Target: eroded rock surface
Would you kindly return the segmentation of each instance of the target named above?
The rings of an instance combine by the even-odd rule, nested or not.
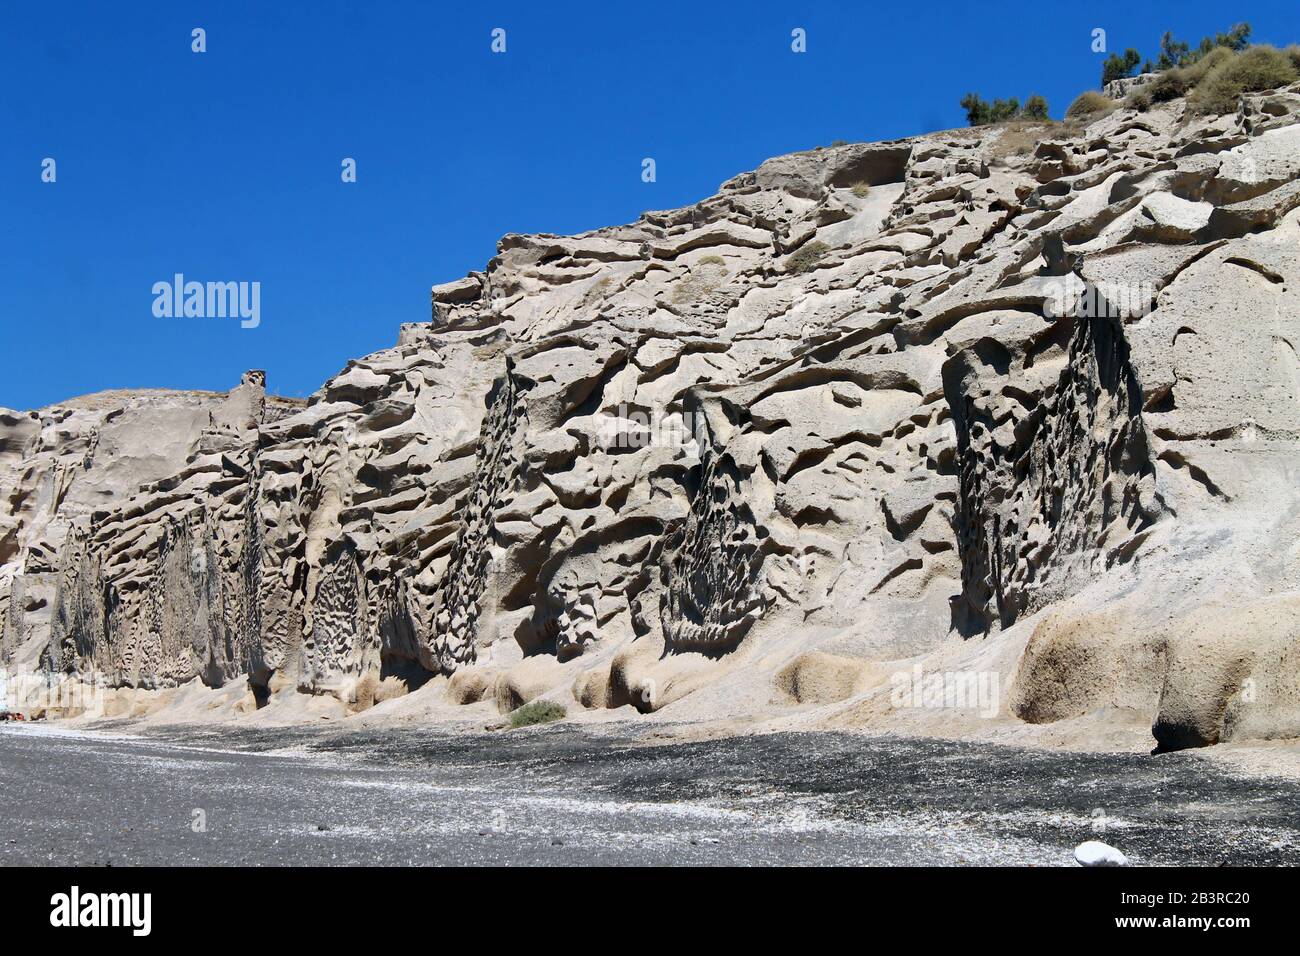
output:
[[[1119,109],[1085,127],[1045,127],[1026,149],[994,126],[774,158],[696,205],[575,237],[506,235],[485,271],[433,288],[431,323],[403,326],[397,346],[353,362],[302,405],[268,397],[256,372],[229,394],[110,393],[30,413],[0,411],[0,596],[5,661],[135,688],[249,680],[260,702],[273,693],[330,693],[355,701],[362,682],[395,677],[411,687],[443,674],[450,701],[497,700],[504,710],[544,694],[576,707],[741,715],[879,693],[892,663],[1019,639],[1005,716],[1040,724],[1119,707],[1148,716],[1161,747],[1300,734],[1300,638],[1293,603],[1300,586],[1300,305],[1300,92],[1247,96],[1238,115],[1200,120],[1175,101],[1139,115]]]

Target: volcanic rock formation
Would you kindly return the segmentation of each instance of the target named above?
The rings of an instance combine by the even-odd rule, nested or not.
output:
[[[356,701],[362,683],[393,677],[412,689],[439,674],[450,700],[494,699],[505,710],[544,694],[573,707],[751,714],[815,705],[844,707],[886,693],[889,670],[919,662],[1015,640],[1006,717],[1041,724],[1117,709],[1142,715],[1163,748],[1300,734],[1300,91],[1245,96],[1236,116],[1194,118],[1178,100],[1139,114],[1120,108],[1086,125],[981,127],[886,143],[831,147],[772,159],[700,203],[574,237],[506,235],[486,270],[432,289],[432,322],[403,326],[396,346],[351,363],[304,404],[268,397],[259,372],[228,394],[109,392],[32,412],[0,411],[0,654],[8,664],[136,688],[249,681],[261,703],[280,693],[328,693]]]

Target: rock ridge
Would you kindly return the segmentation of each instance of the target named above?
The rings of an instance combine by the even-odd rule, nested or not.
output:
[[[1195,117],[1178,101],[1066,125],[985,127],[777,156],[696,204],[576,236],[505,235],[485,269],[431,289],[431,322],[402,325],[396,345],[352,362],[303,403],[267,396],[265,374],[251,371],[230,393],[112,392],[29,412],[0,411],[0,660],[10,667],[133,689],[247,683],[258,706],[286,694],[330,695],[360,710],[382,684],[401,694],[431,682],[445,701],[513,707],[544,695],[578,711],[620,707],[692,717],[792,714],[861,725],[922,720],[888,705],[890,672],[925,662],[998,670],[1010,689],[1000,719],[1033,726],[1121,711],[1147,723],[1162,748],[1300,735],[1299,531],[1300,527],[1300,87],[1244,96],[1235,116]]]

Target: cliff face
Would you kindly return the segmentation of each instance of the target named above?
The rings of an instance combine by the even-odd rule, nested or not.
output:
[[[867,714],[892,661],[973,660],[978,647],[1009,646],[1007,718],[1041,724],[1116,708],[1145,715],[1164,747],[1300,733],[1300,634],[1296,633],[1300,526],[1300,92],[1250,95],[1236,116],[1197,120],[1177,102],[1138,115],[1121,109],[1082,127],[967,129],[890,143],[836,147],[772,159],[698,204],[575,237],[507,235],[485,271],[433,289],[433,322],[403,327],[397,346],[352,363],[301,407],[268,397],[257,373],[228,395],[114,394],[0,419],[0,551],[5,660],[128,686],[218,685],[247,676],[257,693],[326,692],[355,700],[361,679],[396,677],[411,687],[442,674],[452,701],[494,697],[503,710],[543,694],[583,707],[745,714],[812,702]]]

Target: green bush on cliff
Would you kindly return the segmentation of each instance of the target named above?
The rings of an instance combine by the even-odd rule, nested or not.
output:
[[[1048,104],[1045,98],[1036,94],[1029,96],[1022,107],[1018,98],[996,99],[991,102],[986,101],[976,93],[972,92],[965,95],[959,104],[966,112],[969,126],[980,126],[1020,119],[1036,121],[1049,121]]]

